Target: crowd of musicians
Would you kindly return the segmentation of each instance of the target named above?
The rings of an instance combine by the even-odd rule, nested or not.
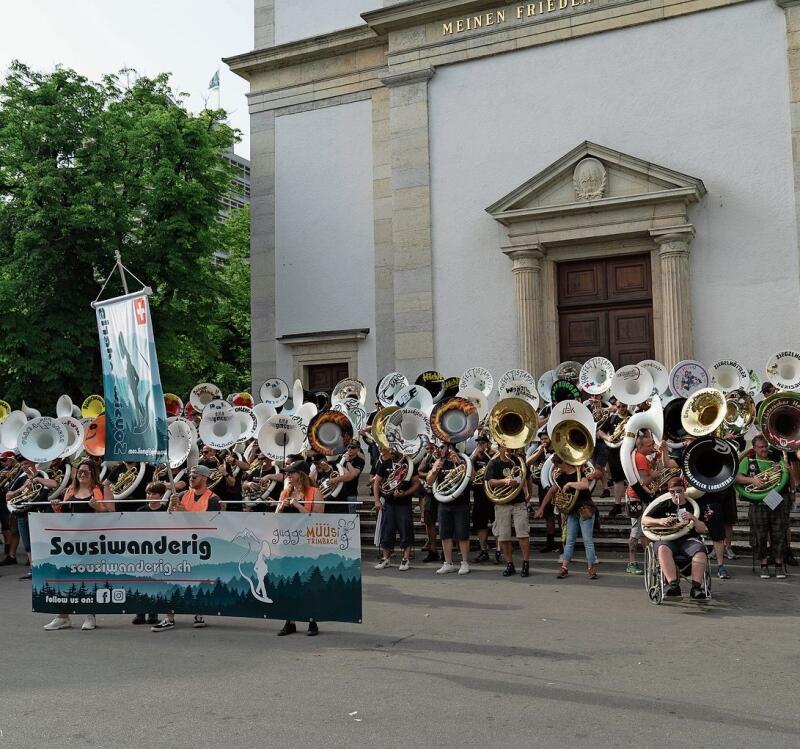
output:
[[[396,565],[402,573],[419,563],[436,563],[435,574],[469,575],[473,564],[500,564],[502,577],[531,575],[531,520],[545,521],[540,553],[560,554],[558,578],[569,577],[578,537],[582,540],[589,580],[599,577],[594,538],[600,524],[618,516],[630,519],[627,573],[642,575],[641,553],[653,540],[669,597],[681,597],[679,565],[691,582],[691,598],[703,599],[708,593],[700,584],[708,556],[714,561],[718,578],[728,579],[738,498],[747,498],[753,566],[763,579],[787,577],[787,565],[794,565],[789,520],[800,475],[798,432],[790,402],[770,417],[755,419],[755,399],[741,388],[691,388],[685,397],[663,399],[680,417],[670,419],[652,379],[623,377],[623,385],[612,389],[613,372],[584,374],[585,366],[549,373],[541,407],[520,369],[506,382],[507,392],[489,412],[484,397],[465,398],[487,388],[485,370],[478,387],[462,387],[431,408],[431,389],[412,385],[395,373],[380,381],[374,413],[366,414],[362,392],[347,391],[344,408],[316,407],[300,442],[290,439],[298,421],[282,423],[274,408],[257,435],[223,448],[205,441],[201,405],[175,418],[196,426],[179,465],[105,464],[102,455],[84,452],[39,464],[12,449],[0,454],[0,513],[5,551],[1,565],[16,565],[19,544],[30,552],[29,514],[37,512],[376,512],[378,519],[374,541],[378,550],[377,571]],[[142,613],[133,622],[151,624],[156,631],[174,626],[174,617]],[[765,381],[755,397],[771,402],[788,393]],[[735,471],[725,474],[725,462],[713,462],[727,449],[735,458]],[[595,498],[612,497],[611,511],[602,518]],[[47,625],[51,630],[69,626],[65,614]],[[416,524],[424,527],[424,544],[415,550]],[[698,416],[690,426],[684,417],[693,410]],[[295,632],[292,621],[280,633]],[[83,628],[95,627],[90,615]],[[199,615],[193,626],[206,625]]]

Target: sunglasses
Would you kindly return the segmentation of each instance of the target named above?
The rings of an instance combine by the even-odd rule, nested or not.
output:
[[[87,470],[80,470],[75,473],[79,476],[84,475],[84,476],[89,475],[91,475],[91,472]]]

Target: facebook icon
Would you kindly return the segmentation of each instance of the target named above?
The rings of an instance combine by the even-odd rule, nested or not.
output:
[[[111,599],[111,590],[107,588],[102,589],[98,589],[96,592],[96,599],[97,603],[105,604],[110,603]]]

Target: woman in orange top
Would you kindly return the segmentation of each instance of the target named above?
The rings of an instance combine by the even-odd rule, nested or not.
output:
[[[285,470],[285,487],[280,496],[276,512],[315,513],[324,511],[324,501],[318,488],[313,485],[310,476],[310,469],[306,461],[294,461]],[[287,620],[282,629],[278,632],[278,636],[284,636],[297,632],[294,621]],[[313,619],[309,619],[307,636],[316,636],[319,631],[317,623]]]
[[[115,508],[110,480],[105,480],[100,484],[98,465],[92,460],[82,460],[77,467],[71,484],[67,489],[62,500],[57,499],[50,502],[55,512],[79,513],[98,512],[113,512]],[[45,630],[51,631],[70,628],[71,624],[69,614],[59,614],[50,622],[44,626]],[[96,618],[94,614],[88,614],[82,626],[82,630],[94,630],[96,626]]]

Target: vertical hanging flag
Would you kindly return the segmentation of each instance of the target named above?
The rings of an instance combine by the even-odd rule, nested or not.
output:
[[[106,461],[141,461],[151,463],[166,462],[168,437],[165,406],[156,353],[147,293],[143,291],[95,303],[100,342],[106,415]]]
[[[220,85],[219,74],[219,70],[217,70],[213,76],[209,83],[208,89],[210,90],[219,89]]]

